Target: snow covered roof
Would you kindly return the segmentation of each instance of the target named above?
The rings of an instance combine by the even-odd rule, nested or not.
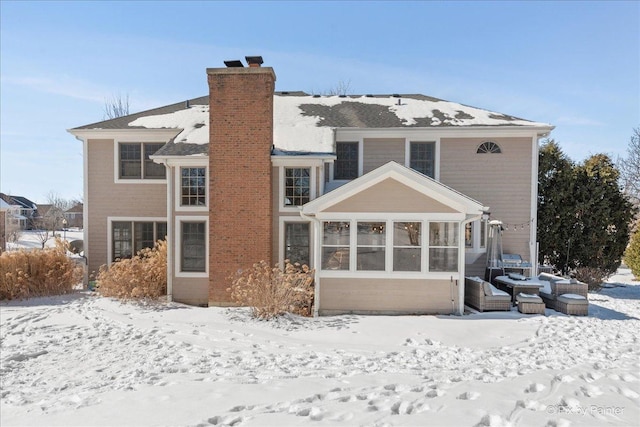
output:
[[[309,95],[303,92],[277,92],[274,97],[274,137],[273,142],[275,154],[307,153],[333,153],[334,129],[339,128],[366,128],[373,129],[396,128],[440,128],[482,126],[517,126],[550,127],[549,124],[529,121],[508,115],[422,95],[369,95],[329,96]],[[161,156],[207,154],[209,138],[209,100],[207,96],[131,115],[84,126],[74,129],[115,129],[168,128],[183,129],[176,137],[155,154]]]

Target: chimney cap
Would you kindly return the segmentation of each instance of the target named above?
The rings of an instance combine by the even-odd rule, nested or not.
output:
[[[263,60],[262,56],[245,56],[245,58],[247,62],[250,67],[257,67],[261,66],[262,63],[263,65]]]
[[[229,68],[242,68],[244,67],[241,61],[239,60],[227,60],[223,63]]]

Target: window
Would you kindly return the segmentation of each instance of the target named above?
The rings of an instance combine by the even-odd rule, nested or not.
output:
[[[323,229],[322,256],[322,269],[327,270],[349,270],[350,244],[350,226],[349,222],[323,222]]]
[[[385,222],[358,222],[357,227],[357,270],[376,271],[385,271],[385,244],[386,238]]]
[[[496,143],[491,141],[487,141],[485,142],[484,142],[478,147],[477,152],[479,154],[497,154],[501,153],[501,149],[499,145]]]
[[[472,223],[466,223],[465,226],[465,247],[468,248],[472,248],[473,246],[473,228]]]
[[[153,248],[157,240],[165,239],[167,234],[167,226],[166,222],[143,221],[114,221],[112,224],[112,261],[123,259],[130,258],[141,250],[147,248]]]
[[[410,168],[434,179],[435,175],[435,142],[410,142]]]
[[[181,181],[181,206],[206,206],[206,171],[205,167],[180,167]]]
[[[131,258],[132,254],[132,243],[131,222],[114,222],[112,225],[113,253],[112,261],[115,261],[120,259]]]
[[[486,247],[486,235],[487,220],[478,220],[471,223],[465,224],[465,248],[474,252],[483,252]]]
[[[336,158],[334,166],[334,179],[339,180],[350,180],[358,177],[358,142],[336,142]]]
[[[394,222],[394,237],[393,245],[394,249],[393,256],[393,271],[421,271],[421,248],[422,244],[421,233],[421,223],[417,222]]]
[[[310,168],[285,168],[285,195],[284,206],[302,206],[310,200],[310,186],[311,182],[310,178],[311,172]]]
[[[180,272],[206,272],[206,247],[205,222],[186,222],[181,222],[181,264]]]
[[[119,179],[164,179],[166,174],[165,168],[163,165],[155,163],[149,158],[165,144],[160,143],[119,143]]]
[[[285,224],[285,238],[284,258],[289,260],[292,263],[298,263],[309,266],[310,264],[310,232],[309,223],[299,222],[289,222]]]
[[[458,272],[459,236],[459,222],[428,222],[399,220],[373,221],[366,220],[355,223],[347,221],[323,221],[323,233],[321,263],[321,270],[338,270],[354,272],[418,273],[423,272]],[[423,239],[423,227],[428,234]]]
[[[458,270],[458,224],[451,222],[431,222],[429,225],[429,272],[454,272]]]
[[[154,230],[154,222],[135,222],[134,225],[134,232],[135,252],[138,252],[144,248],[148,248],[153,247],[155,241]]]

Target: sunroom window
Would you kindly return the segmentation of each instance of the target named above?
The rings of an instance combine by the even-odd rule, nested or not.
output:
[[[385,222],[358,222],[357,227],[357,270],[370,271],[385,271],[385,251],[386,237]]]
[[[453,222],[429,222],[429,272],[453,272],[458,271],[458,224]]]
[[[350,222],[324,222],[323,227],[322,256],[322,270],[349,270],[350,244]]]
[[[473,228],[472,223],[466,223],[465,226],[465,247],[468,248],[472,248],[473,246]]]
[[[421,247],[422,243],[421,232],[421,223],[417,222],[394,222],[393,255],[393,271],[421,271]]]

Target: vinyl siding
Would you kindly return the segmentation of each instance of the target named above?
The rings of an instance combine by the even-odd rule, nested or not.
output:
[[[182,277],[176,278],[174,275],[173,284],[173,301],[179,302],[192,305],[207,306],[208,304],[208,294],[209,278],[186,278]]]
[[[363,141],[363,173],[365,174],[393,160],[400,164],[405,164],[405,138],[384,139],[380,138],[365,138]]]
[[[408,279],[396,279],[322,278],[320,282],[320,300],[319,313],[327,315],[342,313],[347,313],[406,314],[420,313],[429,314],[448,314],[453,313],[458,300],[458,285],[456,281],[442,280]]]
[[[449,207],[391,178],[389,178],[349,198],[326,209],[325,212],[378,212],[397,213],[401,212],[418,213],[426,213],[430,212],[445,213],[455,213],[456,211]]]
[[[166,186],[164,182],[157,184],[115,184],[114,179],[114,140],[94,139],[88,141],[88,168],[89,172],[86,183],[87,187],[88,219],[88,240],[86,244],[89,274],[98,272],[99,267],[109,261],[111,257],[107,254],[109,242],[107,217],[166,217]]]
[[[502,154],[476,154],[477,147],[488,138],[442,138],[440,148],[440,178],[441,182],[477,200],[490,208],[491,218],[510,224],[518,224],[529,223],[531,216],[532,138],[495,138],[489,139],[498,143],[502,150]],[[521,254],[524,260],[530,260],[529,241],[529,228],[525,225],[524,229],[506,230],[503,234],[503,252]]]

